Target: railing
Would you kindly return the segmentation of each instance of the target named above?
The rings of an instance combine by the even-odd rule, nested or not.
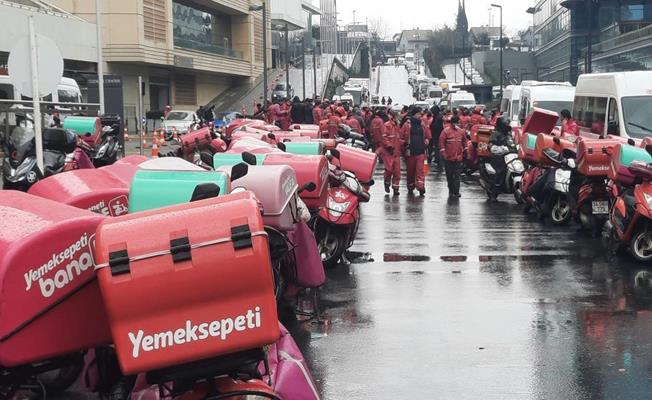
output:
[[[632,32],[630,32],[613,38],[592,46],[593,52],[598,52],[605,51],[630,42],[652,36],[652,25]]]
[[[196,41],[177,37],[174,37],[174,45],[177,47],[221,55],[234,58],[243,59],[243,52],[219,46],[213,44]]]

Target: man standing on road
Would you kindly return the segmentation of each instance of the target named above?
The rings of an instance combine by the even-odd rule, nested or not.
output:
[[[321,103],[320,100],[316,100],[315,105],[312,112],[313,122],[315,124],[319,124],[320,122],[323,118],[323,111],[324,111]]]
[[[427,132],[423,128],[421,118],[421,112],[417,107],[408,112],[409,117],[401,128],[401,138],[405,144],[406,150],[407,180],[408,194],[412,194],[415,188],[418,190],[421,196],[425,196],[425,180],[424,165],[426,150],[428,148],[430,137],[427,136]]]
[[[432,111],[433,115],[433,119],[431,123],[431,131],[432,137],[429,156],[429,164],[433,161],[436,163],[439,171],[443,170],[443,163],[442,163],[439,151],[439,139],[441,134],[444,129],[444,117],[440,111],[439,106],[433,106]]]
[[[372,120],[370,124],[370,134],[373,147],[378,155],[378,156],[382,158],[382,149],[381,144],[384,133],[384,126],[385,122],[384,117],[384,111],[379,110],[376,115]]]
[[[467,144],[466,131],[459,126],[460,120],[458,116],[451,117],[451,124],[443,130],[439,139],[439,146],[442,158],[445,160],[445,166],[449,192],[449,197],[461,197],[460,190],[460,174],[461,168],[464,158],[464,154]]]
[[[400,175],[400,154],[403,144],[400,133],[400,129],[396,122],[395,116],[390,111],[389,119],[384,125],[384,132],[382,135],[382,149],[381,153],[385,170],[384,173],[384,186],[386,195],[390,193],[390,185],[393,190],[394,195],[399,195]]]

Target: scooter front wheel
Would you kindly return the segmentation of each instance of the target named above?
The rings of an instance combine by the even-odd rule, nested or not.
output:
[[[318,220],[316,224],[315,234],[322,262],[326,268],[330,268],[335,267],[340,260],[347,246],[347,229],[345,228],[336,226],[322,220]]]
[[[550,214],[553,224],[558,225],[563,225],[569,222],[572,213],[570,205],[566,197],[562,195],[558,195],[553,201]]]
[[[639,261],[643,262],[647,262],[652,260],[652,232],[648,231],[648,230],[645,226],[634,234],[630,244],[630,250],[634,257]]]

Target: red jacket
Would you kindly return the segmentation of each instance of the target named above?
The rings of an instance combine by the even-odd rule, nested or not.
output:
[[[324,137],[328,136],[328,124],[329,120],[327,119],[323,119],[319,121],[319,127],[320,137]]]
[[[485,117],[479,114],[475,114],[475,112],[470,118],[472,127],[474,125],[483,124],[483,125],[487,124],[487,121]]]
[[[566,135],[566,134],[578,136],[579,135],[580,129],[578,125],[574,119],[572,117],[562,124],[562,135]]]
[[[340,125],[342,121],[341,121],[340,117],[335,115],[331,115],[328,120],[328,130],[327,128],[329,138],[336,138],[337,136],[338,129],[339,123]]]
[[[460,162],[464,160],[464,152],[467,146],[467,138],[465,130],[459,127],[452,125],[445,128],[440,136],[439,142],[439,146],[441,154],[445,160],[455,162]]]
[[[352,130],[353,131],[358,133],[362,133],[362,127],[361,127],[359,122],[358,121],[354,116],[350,116],[344,123],[349,126]]]
[[[382,136],[382,147],[388,150],[393,149],[390,151],[392,155],[399,155],[403,144],[404,143],[401,137],[399,127],[392,119],[384,123],[384,132]]]
[[[385,125],[384,121],[381,117],[377,116],[371,121],[370,128],[370,134],[373,142],[377,147],[381,144],[384,133]]]
[[[463,115],[461,116],[460,117],[460,121],[459,126],[463,129],[469,129],[471,124],[471,117],[469,116]]]
[[[323,111],[324,111],[321,107],[317,106],[313,108],[313,113],[312,111],[313,117],[313,121],[316,125],[317,124],[323,119]]]
[[[424,133],[427,137],[432,138],[431,123],[432,125],[433,118],[426,115],[424,115],[421,120],[422,120],[422,126],[424,130]]]
[[[412,127],[409,118],[403,125],[400,129],[400,133],[401,139],[405,144],[409,143],[410,139],[411,129]],[[422,122],[422,126],[424,135],[424,144],[427,148],[430,141],[432,137],[431,134],[430,129],[425,129]]]

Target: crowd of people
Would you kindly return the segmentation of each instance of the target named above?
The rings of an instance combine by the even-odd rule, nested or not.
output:
[[[405,106],[400,110],[395,110],[391,106],[376,108],[375,112],[369,107],[352,107],[345,103],[308,99],[302,100],[297,97],[290,101],[256,106],[254,116],[276,125],[286,131],[292,124],[318,124],[323,137],[330,138],[337,137],[340,124],[348,125],[352,131],[366,136],[372,148],[378,155],[384,167],[384,188],[386,194],[400,195],[401,157],[405,160],[408,193],[413,195],[416,191],[422,196],[426,194],[424,164],[431,164],[439,171],[446,171],[450,196],[460,197],[460,178],[467,141],[466,130],[477,124],[495,124],[498,114],[497,109],[486,115],[481,107],[447,110],[434,106],[427,110],[414,106]]]

